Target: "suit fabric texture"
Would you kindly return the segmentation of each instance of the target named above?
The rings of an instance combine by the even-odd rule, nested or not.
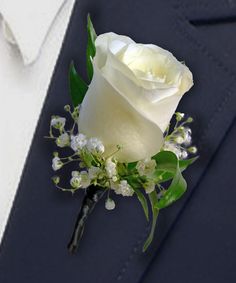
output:
[[[167,0],[127,1],[79,0],[76,5],[39,122],[0,250],[0,283],[25,282],[40,283],[59,282],[103,283],[118,282],[131,283],[174,282],[209,283],[236,282],[236,229],[235,220],[236,214],[235,159],[236,151],[235,147],[236,127],[235,119],[236,105],[236,40],[235,36],[236,22],[236,1],[232,0]],[[184,174],[188,183],[188,191],[182,199],[168,209],[161,211],[153,244],[146,253],[142,254],[142,245],[148,233],[149,229],[139,203],[133,198],[114,197],[118,208],[111,212],[105,211],[103,202],[99,203],[90,217],[78,253],[73,256],[68,254],[66,247],[83,196],[82,192],[72,196],[56,190],[49,180],[52,174],[50,157],[54,147],[42,138],[48,131],[48,124],[52,114],[64,115],[63,106],[69,102],[67,74],[70,61],[74,60],[79,70],[85,76],[86,17],[89,11],[98,34],[110,31],[129,36],[138,42],[156,44],[171,51],[180,60],[184,60],[193,73],[195,85],[188,94],[184,96],[177,110],[190,114],[195,120],[192,127],[194,140],[199,150],[200,159]]]

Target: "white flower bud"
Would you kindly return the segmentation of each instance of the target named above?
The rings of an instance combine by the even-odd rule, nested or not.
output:
[[[53,152],[53,156],[56,157],[60,156],[59,155],[59,153],[57,152]]]
[[[84,148],[85,147],[87,143],[87,139],[85,135],[80,133],[81,134],[79,134],[75,136],[71,136],[71,147],[75,152],[80,150]]]
[[[74,176],[76,177],[72,177],[70,181],[71,186],[75,189],[77,189],[81,187],[81,177],[79,176]]]
[[[190,128],[184,128],[183,133],[184,144],[186,145],[190,145],[192,141],[192,137],[191,136],[192,132]]]
[[[196,154],[197,153],[197,149],[194,145],[193,147],[188,148],[188,151],[193,154]]]
[[[71,177],[78,177],[80,173],[79,171],[72,171],[71,175],[73,176]]]
[[[144,175],[148,176],[154,173],[156,166],[156,161],[151,159],[146,159],[142,161],[139,161],[136,166],[136,170],[137,169],[140,176],[144,176]]]
[[[186,159],[188,156],[188,154],[186,150],[182,150],[180,157],[180,159]]]
[[[85,163],[81,161],[80,163],[79,161],[79,167],[81,168],[85,168],[86,166],[86,164]]]
[[[66,133],[65,133],[61,135],[56,139],[56,142],[57,146],[62,148],[68,145],[69,145],[70,139],[68,134]]]
[[[118,181],[118,177],[117,176],[113,176],[112,179],[113,182],[117,182]]]
[[[60,159],[59,157],[54,157],[52,161],[52,167],[54,171],[56,171],[62,168],[63,164],[63,163]]]
[[[180,112],[176,112],[175,114],[176,116],[176,120],[179,121],[180,121],[184,118],[185,114]]]
[[[56,176],[52,177],[52,180],[55,185],[58,185],[60,181],[60,177],[59,176]]]
[[[65,105],[64,108],[65,111],[68,112],[69,112],[71,108],[70,105]]]
[[[184,142],[184,138],[180,135],[176,137],[175,140],[177,144],[183,144]]]
[[[190,117],[185,121],[188,123],[192,123],[193,122],[193,118],[191,117]]]
[[[115,207],[115,202],[110,198],[108,198],[105,203],[105,208],[108,210],[113,210]]]
[[[66,121],[66,119],[62,117],[53,117],[51,120],[51,126],[57,129],[61,129],[64,128]]]

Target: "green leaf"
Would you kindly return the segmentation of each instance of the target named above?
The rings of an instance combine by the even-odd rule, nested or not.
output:
[[[137,197],[141,204],[144,211],[145,216],[148,222],[149,220],[149,212],[147,200],[141,191],[140,192],[141,185],[139,181],[136,177],[131,176],[126,178],[128,183],[132,187],[134,191],[137,196]]]
[[[94,159],[93,158],[92,154],[86,151],[81,151],[81,156],[84,163],[85,163],[86,167],[90,168],[93,164],[92,163]]]
[[[162,209],[166,207],[171,205],[171,204],[179,199],[185,192],[187,188],[187,184],[181,173],[181,171],[179,167],[179,162],[177,156],[174,164],[173,162],[173,166],[175,166],[175,173],[172,181],[169,187],[160,200],[156,203],[156,207],[159,209]]]
[[[88,38],[86,54],[87,60],[87,72],[89,80],[90,81],[92,80],[93,74],[93,66],[91,58],[92,59],[93,59],[96,53],[95,41],[97,37],[96,33],[94,28],[89,14],[88,13],[87,24],[87,28]]]
[[[134,190],[137,196],[137,197],[141,204],[144,211],[145,216],[148,222],[149,220],[149,210],[147,200],[145,196],[143,194],[139,189],[133,187]]]
[[[136,166],[138,162],[129,162],[131,163],[127,163],[127,170],[131,171],[136,168]]]
[[[157,181],[161,182],[165,182],[175,177],[176,171],[176,162],[178,162],[180,171],[182,172],[190,165],[195,162],[198,158],[199,157],[195,157],[190,159],[182,160],[178,160],[177,156],[172,152],[168,151],[161,151],[156,155],[152,158],[155,159],[157,163],[157,167],[154,174],[154,179],[155,177]]]
[[[157,164],[156,169],[153,175],[154,180],[157,182],[162,183],[160,182],[165,182],[173,178],[176,171],[176,162],[178,161],[177,157],[173,152],[167,151],[162,151],[153,157]]]
[[[88,86],[78,74],[76,70],[73,61],[70,66],[69,73],[69,80],[70,94],[72,101],[74,107],[75,107],[82,103],[84,97],[88,89]]]
[[[156,161],[157,165],[157,170],[161,171],[174,172],[175,172],[176,168],[176,163],[178,159],[176,155],[173,152],[169,151],[162,151],[160,152],[151,158],[154,159]]]
[[[190,159],[180,160],[179,161],[179,166],[182,173],[187,167],[195,162],[199,157],[198,156]]]
[[[150,245],[153,239],[156,225],[159,212],[159,210],[156,206],[158,199],[156,191],[153,191],[153,192],[149,194],[149,199],[151,204],[152,210],[152,224],[150,233],[145,243],[144,242],[143,251],[144,253]]]

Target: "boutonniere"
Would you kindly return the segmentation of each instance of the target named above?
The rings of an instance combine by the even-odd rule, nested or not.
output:
[[[117,194],[127,197],[136,197],[143,209],[147,221],[151,221],[150,233],[143,247],[143,251],[147,250],[152,241],[159,212],[181,198],[186,191],[187,185],[182,173],[190,165],[196,160],[197,149],[192,144],[190,125],[194,119],[179,112],[175,112],[177,106],[182,97],[193,85],[192,74],[186,65],[178,61],[170,52],[152,44],[140,44],[135,42],[129,37],[112,33],[107,33],[97,36],[89,16],[88,17],[88,30],[87,63],[88,83],[85,82],[77,72],[72,62],[69,72],[70,92],[73,106],[66,105],[65,108],[68,118],[56,116],[52,117],[50,124],[49,138],[55,141],[59,151],[53,153],[52,166],[53,170],[57,171],[69,164],[73,163],[73,169],[67,185],[63,186],[61,176],[57,175],[52,178],[56,187],[64,192],[69,192],[73,194],[80,190],[84,190],[85,195],[83,201],[68,248],[72,253],[76,251],[84,230],[86,221],[98,201],[104,200],[106,210],[116,209],[113,194]],[[174,123],[170,124],[171,118]]]

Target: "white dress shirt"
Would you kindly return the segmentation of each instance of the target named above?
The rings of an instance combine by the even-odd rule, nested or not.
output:
[[[1,27],[0,32],[0,131],[0,242],[2,237],[8,218],[20,179],[24,165],[32,140],[53,72],[62,44],[74,4],[75,0],[0,0]]]

